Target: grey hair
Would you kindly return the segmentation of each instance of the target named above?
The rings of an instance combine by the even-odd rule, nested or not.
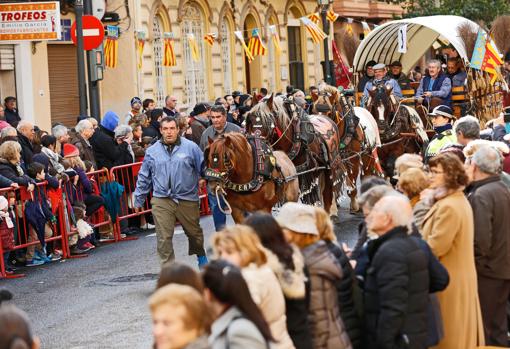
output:
[[[77,125],[75,127],[76,132],[78,133],[82,133],[85,129],[94,127],[93,126],[92,124],[88,119],[84,119],[84,120],[79,121]]]
[[[17,135],[16,129],[14,127],[10,127],[10,126],[1,130],[0,134],[0,138],[2,138],[2,139],[10,135],[10,134]]]
[[[465,138],[472,139],[480,139],[480,125],[479,121],[475,116],[467,115],[461,118],[456,121],[454,125],[454,129],[456,134],[462,133]]]
[[[413,213],[409,201],[407,197],[393,190],[386,195],[378,201],[374,208],[377,211],[386,213],[392,217],[392,221],[395,226],[404,226],[410,229],[412,225],[413,221]]]
[[[486,174],[495,175],[500,174],[502,170],[502,158],[500,152],[492,146],[481,146],[475,153],[471,159],[471,163],[474,163],[480,170],[482,172]]]
[[[68,133],[68,129],[66,126],[62,125],[58,125],[52,128],[52,135],[58,139],[59,138],[64,136]]]
[[[115,138],[124,137],[128,135],[128,134],[132,132],[132,128],[130,126],[126,125],[120,125],[116,127],[114,131],[115,135]]]
[[[27,127],[33,127],[34,125],[33,123],[27,120],[20,120],[18,124],[16,129],[21,132],[21,130]]]
[[[383,197],[390,193],[396,191],[388,185],[377,185],[364,192],[357,200],[360,206],[365,207],[368,209],[372,209],[379,200]]]
[[[432,64],[436,65],[440,70],[442,68],[442,64],[441,61],[440,61],[436,59],[432,59],[427,62],[427,65]]]

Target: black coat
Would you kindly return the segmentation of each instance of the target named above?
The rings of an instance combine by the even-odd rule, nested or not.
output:
[[[396,349],[400,348],[413,349],[425,349],[427,345],[427,312],[429,289],[429,277],[427,257],[416,241],[407,235],[407,227],[397,227],[370,243],[368,247],[368,254],[370,262],[366,274],[364,294],[364,313],[365,317],[364,348],[369,349]]]
[[[159,139],[161,136],[160,132],[158,128],[151,124],[147,127],[144,127],[143,130],[142,137],[150,137],[154,139]]]
[[[11,110],[5,108],[5,119],[12,127],[16,128],[21,118],[19,114],[17,109]]]
[[[27,137],[18,132],[18,141],[21,146],[21,159],[23,163],[24,163],[26,167],[33,162],[33,158],[34,154],[33,146]]]
[[[341,267],[343,276],[336,284],[340,314],[354,349],[361,347],[361,338],[362,334],[361,321],[360,317],[361,311],[359,304],[360,290],[358,286],[356,277],[348,258],[343,250],[336,244],[330,241],[327,245],[330,252],[334,255]],[[356,297],[358,297],[358,302],[356,302]]]
[[[121,154],[117,143],[114,138],[114,133],[108,130],[101,125],[98,130],[94,133],[90,140],[94,153],[97,165],[97,169],[99,170],[105,167],[108,169],[110,169],[115,166]]]
[[[16,166],[12,164],[6,160],[2,159],[0,159],[0,175],[1,175],[11,180],[21,186],[27,186],[31,183],[33,183],[33,179],[32,181],[27,175],[19,175]]]

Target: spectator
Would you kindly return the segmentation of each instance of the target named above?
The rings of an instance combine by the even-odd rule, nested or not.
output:
[[[154,100],[149,98],[145,98],[147,99],[144,99],[142,105],[143,109],[142,112],[147,113],[145,112],[150,111],[156,108],[156,104]]]
[[[342,278],[336,284],[337,294],[340,314],[345,325],[346,330],[352,344],[353,348],[361,348],[362,326],[360,317],[362,305],[357,303],[355,299],[361,297],[361,293],[357,282],[355,274],[347,256],[344,251],[336,242],[337,241],[329,215],[325,210],[319,207],[315,207],[316,224],[320,239],[326,242],[329,250],[335,257],[342,270]]]
[[[412,89],[410,84],[410,80],[402,71],[402,65],[400,61],[395,61],[390,64],[390,71],[388,75],[393,79],[397,81],[401,90],[408,90]]]
[[[218,233],[213,238],[213,247],[217,256],[239,267],[250,291],[253,300],[259,307],[265,319],[268,324],[276,342],[275,348],[295,348],[287,331],[285,309],[285,300],[277,278],[267,263],[267,257],[258,237],[250,227],[241,225],[236,225],[225,229]]]
[[[212,262],[205,267],[203,275],[205,289],[205,297],[215,319],[212,325],[209,340],[212,349],[223,349],[227,348],[234,349],[267,349],[273,338],[270,330],[260,310],[254,302],[247,285],[239,269],[226,261],[218,260]]]
[[[41,143],[42,147],[41,150],[41,154],[36,155],[34,161],[39,160],[41,156],[46,156],[49,162],[48,171],[50,175],[54,176],[63,174],[65,170],[63,165],[61,163],[61,156],[55,152],[56,144],[56,137],[49,135],[45,135],[47,136],[42,137]],[[46,161],[39,161],[40,163],[44,163]]]
[[[262,244],[268,260],[268,265],[276,275],[283,293],[285,299],[286,321],[288,332],[296,349],[311,349],[312,345],[311,336],[309,327],[308,318],[306,287],[306,277],[304,271],[304,260],[302,255],[298,248],[294,245],[287,243],[282,230],[271,214],[261,213],[255,213],[248,217],[244,223],[254,229]]]
[[[243,127],[244,118],[244,114],[245,114],[249,111],[250,111],[253,105],[253,97],[248,94],[244,94],[239,97],[239,103],[237,109],[238,113],[237,118],[234,118],[234,124],[235,124],[240,127]]]
[[[457,87],[464,86],[466,82],[467,76],[467,72],[461,69],[462,64],[459,57],[452,57],[447,59],[447,73],[446,75],[450,78],[452,87]]]
[[[90,143],[90,139],[93,135],[95,131],[93,125],[87,118],[78,122],[75,128],[76,132],[70,143],[78,148],[80,156],[83,161],[90,161],[96,168],[96,164],[93,149]]]
[[[143,207],[148,193],[152,190],[152,212],[155,221],[157,238],[157,250],[162,264],[175,259],[172,240],[177,218],[184,229],[189,241],[189,254],[196,254],[199,266],[206,264],[207,260],[204,248],[203,233],[200,223],[200,213],[198,191],[199,180],[204,170],[204,160],[203,155],[198,146],[192,142],[180,136],[176,120],[166,116],[161,122],[162,139],[148,149],[139,173],[134,194],[134,207],[139,208]]]
[[[411,208],[406,197],[396,194],[384,197],[377,202],[366,219],[368,229],[379,236],[376,240],[371,241],[368,248],[370,261],[369,268],[364,285],[365,334],[364,338],[365,348],[395,348],[399,347],[418,348],[427,348],[427,308],[429,288],[428,258],[417,243],[408,237],[413,218]]]
[[[500,179],[502,159],[499,151],[489,146],[480,147],[468,162],[467,173],[471,180],[470,185],[466,188],[467,196],[473,210],[474,218],[474,253],[478,282],[478,291],[482,313],[486,345],[506,347],[508,344],[507,330],[508,332],[506,305],[510,295],[510,216],[507,211],[510,206],[510,191]]]
[[[456,121],[453,127],[456,135],[457,142],[463,146],[465,146],[472,141],[480,138],[480,126],[479,121],[477,118],[470,115],[466,115]]]
[[[120,125],[115,128],[114,133],[115,139],[118,145],[119,155],[115,162],[116,166],[124,165],[133,163],[135,159],[135,156],[131,146],[133,139],[133,133],[131,127],[127,125]]]
[[[0,258],[3,258],[6,274],[13,274],[15,270],[12,266],[9,261],[9,255],[12,250],[14,250],[14,225],[11,217],[9,213],[9,202],[3,194],[0,198],[0,245],[2,246],[3,254]]]
[[[6,141],[0,145],[0,175],[7,178],[21,186],[27,187],[27,191],[33,191],[34,187],[33,181],[29,177],[25,175],[24,171],[20,165],[21,155],[21,147],[19,143],[12,141]]]
[[[143,130],[142,129],[142,124],[137,120],[132,119],[129,126],[131,127],[133,138],[131,145],[135,159],[135,161],[142,161],[145,154],[145,148],[142,141]]]
[[[4,106],[0,105],[0,131],[5,128],[11,126],[5,119],[5,111]]]
[[[56,124],[52,129],[52,135],[56,138],[57,142],[55,150],[59,155],[63,156],[63,145],[69,143],[70,138],[69,133],[69,131],[67,127],[61,124]]]
[[[34,154],[38,154],[41,152],[42,146],[41,142],[43,137],[49,133],[43,130],[37,129],[35,132],[34,137],[32,143]],[[35,126],[34,129],[36,128]]]
[[[190,286],[173,284],[165,286],[154,293],[149,300],[149,304],[152,315],[153,325],[154,348],[159,349],[209,349],[207,334],[210,328],[210,322],[207,316],[209,309],[201,294]]]
[[[297,245],[303,253],[309,278],[310,288],[309,315],[313,346],[315,348],[334,348],[343,349],[352,347],[339,311],[338,297],[335,284],[342,280],[342,271],[335,258],[330,252],[326,243],[320,239],[317,228],[314,207],[290,202],[283,205],[277,218],[278,223],[283,229],[288,241]]]
[[[131,108],[131,110],[125,115],[124,122],[125,125],[128,125],[130,120],[135,116],[141,113],[142,111],[142,102],[140,98],[138,97],[133,97],[130,102]]]
[[[400,174],[397,185],[398,190],[408,197],[411,206],[413,209],[420,199],[420,193],[428,187],[428,180],[427,176],[424,171],[419,168],[410,168]]]
[[[163,265],[161,270],[159,276],[157,284],[156,289],[159,289],[169,284],[178,284],[190,286],[201,293],[204,291],[204,287],[202,279],[199,273],[198,273],[191,267],[186,264],[174,261]]]
[[[404,153],[395,160],[394,173],[393,179],[398,180],[400,174],[404,172],[410,168],[422,168],[423,166],[422,158],[419,154]]]
[[[16,107],[17,105],[16,106],[17,101],[15,97],[10,96],[5,98],[4,103],[5,101],[5,119],[12,127],[17,128],[18,124],[21,120],[21,118]]]
[[[374,71],[373,67],[378,63],[373,60],[371,60],[366,64],[364,73],[358,84],[357,89],[357,93],[358,91],[360,93],[364,91],[366,83],[374,78]]]
[[[189,139],[198,145],[200,145],[203,132],[210,126],[209,115],[209,106],[205,103],[197,103],[190,114],[190,118],[189,123],[191,130],[191,135],[187,136],[188,140]]]
[[[21,120],[18,124],[17,128],[18,134],[18,140],[22,150],[21,151],[22,161],[27,167],[31,163],[34,153],[32,142],[35,134],[34,125],[29,121],[25,120]]]
[[[159,129],[160,129],[160,122],[164,115],[163,109],[155,109],[147,113],[149,124],[147,127],[143,127],[142,137],[150,137],[153,139],[159,139],[161,136]]]
[[[0,135],[2,143],[3,142],[10,140],[18,142],[18,134],[17,130],[13,127],[10,127],[10,126],[1,130]]]
[[[93,117],[90,117],[86,119],[93,125],[94,130],[97,130],[99,126],[98,123],[97,119]]]
[[[93,135],[90,139],[90,142],[94,151],[94,156],[96,161],[97,169],[99,170],[105,168],[110,169],[116,165],[114,165],[119,156],[119,152],[117,144],[114,139],[114,131],[119,122],[119,118],[113,111],[107,111],[101,122],[99,129],[95,131]]]
[[[429,114],[436,134],[433,136],[426,149],[424,158],[426,164],[430,158],[431,158],[439,153],[441,149],[449,145],[457,143],[457,139],[453,131],[452,121],[454,120],[453,112],[449,106],[441,105],[433,109],[432,113]]]
[[[232,113],[235,109],[235,104],[234,99],[232,95],[225,95],[224,98],[226,102],[228,105],[227,111],[230,113]]]
[[[163,109],[164,113],[168,116],[173,117],[177,117],[179,113],[176,108],[177,104],[177,98],[174,96],[166,96],[165,101],[165,106]]]
[[[38,337],[34,336],[29,321],[27,314],[21,310],[11,305],[8,305],[0,307],[0,348],[13,349],[40,349],[40,341]]]
[[[422,229],[424,239],[430,246],[434,254],[446,268],[450,276],[450,283],[447,289],[438,294],[444,326],[444,339],[439,343],[438,348],[459,349],[474,348],[478,345],[483,345],[483,330],[478,298],[473,244],[474,238],[473,212],[462,191],[468,183],[468,178],[465,172],[463,165],[455,155],[448,153],[443,153],[431,159],[429,163],[430,171],[430,189],[425,198],[432,206],[424,218]],[[462,325],[459,325],[459,319],[463,319]]]

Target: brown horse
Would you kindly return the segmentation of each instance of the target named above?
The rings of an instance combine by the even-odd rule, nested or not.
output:
[[[379,131],[382,143],[378,151],[382,167],[386,176],[391,178],[394,174],[394,170],[395,160],[401,155],[405,153],[420,153],[425,145],[428,141],[428,137],[422,120],[419,115],[413,108],[400,104],[392,93],[392,88],[384,85],[375,86],[369,92],[369,97],[365,107],[373,114],[376,115]]]
[[[232,211],[232,217],[236,223],[242,223],[246,212],[264,211],[270,213],[274,205],[279,202],[297,201],[299,196],[298,182],[294,165],[282,151],[271,151],[261,138],[251,137],[249,141],[242,133],[226,133],[211,143],[206,150],[206,159],[208,166],[206,173],[210,189],[220,197],[224,192]]]
[[[330,119],[323,117],[310,117],[294,103],[293,99],[282,96],[272,97],[257,104],[246,115],[246,133],[261,136],[269,141],[273,148],[285,152],[295,165],[298,173],[301,200],[305,203],[313,205],[321,203],[328,212],[333,201],[333,195],[340,192],[343,174],[343,169],[340,157],[338,152],[340,139],[337,127]]]
[[[380,170],[378,169],[377,154],[374,150],[379,142],[378,140],[377,127],[373,118],[366,110],[351,105],[340,91],[334,87],[329,85],[321,85],[318,94],[312,94],[313,104],[313,112],[316,114],[325,114],[335,122],[339,130],[341,137],[341,155],[345,163],[348,170],[347,180],[351,211],[358,211],[359,207],[356,200],[357,192],[356,182],[359,175],[363,176],[374,175],[380,175]]]

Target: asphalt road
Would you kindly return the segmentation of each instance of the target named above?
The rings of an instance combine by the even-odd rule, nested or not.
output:
[[[144,349],[150,348],[152,344],[150,315],[147,305],[147,299],[154,288],[159,266],[156,250],[156,241],[153,231],[148,231],[136,240],[104,245],[92,252],[87,258],[71,259],[39,267],[30,268],[25,278],[8,280],[0,280],[0,288],[8,288],[14,295],[13,302],[29,314],[36,334],[41,338],[42,348],[63,349],[137,348]],[[357,225],[361,219],[361,216],[350,215],[344,208],[341,212],[341,223],[336,225],[335,230],[339,240],[353,246],[357,236]],[[178,230],[174,240],[176,259],[197,267],[196,256],[187,256],[187,240],[183,232]],[[204,217],[201,222],[208,247],[213,230],[212,217]]]

